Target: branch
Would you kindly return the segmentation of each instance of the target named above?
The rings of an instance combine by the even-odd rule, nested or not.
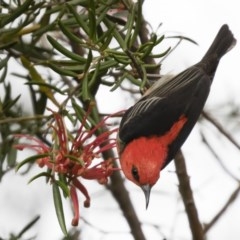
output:
[[[120,171],[115,171],[111,176],[111,184],[107,186],[108,188],[111,192],[113,196],[118,203],[122,211],[124,216],[127,221],[130,228],[132,234],[135,240],[146,240],[141,227],[141,224],[136,213],[131,201],[129,194],[124,185],[122,175],[121,177]],[[114,153],[112,149],[109,149],[109,150],[102,153],[104,159],[115,159],[115,157]],[[117,163],[115,161],[114,163],[116,168],[118,167]],[[104,130],[104,131],[108,131],[106,125]]]
[[[130,227],[131,231],[132,234],[135,240],[146,240],[141,227],[141,224],[137,216],[128,193],[123,183],[123,179],[120,174],[120,172],[115,172],[111,177],[111,182],[110,189],[112,193],[119,205]]]
[[[237,148],[240,150],[240,146],[236,141],[231,135],[231,134],[226,131],[222,125],[218,122],[211,116],[207,112],[203,111],[202,113],[203,117],[213,124],[219,131],[220,132]]]
[[[192,234],[193,240],[205,240],[202,224],[201,224],[199,219],[197,209],[194,200],[193,195],[190,184],[189,177],[187,173],[186,165],[185,164],[185,159],[180,149],[174,159],[174,161],[177,175],[179,183],[179,191],[182,197],[182,198],[185,208],[187,214],[188,220]]]
[[[234,192],[233,192],[227,201],[222,208],[216,215],[208,224],[205,224],[204,231],[205,235],[209,230],[220,218],[226,211],[231,204],[237,199],[237,197],[240,192],[240,183]]]
[[[236,181],[239,182],[240,180],[240,179],[239,179],[233,174],[232,174],[224,164],[220,157],[213,148],[210,144],[202,131],[200,131],[200,134],[202,138],[203,143],[205,143],[205,144],[208,148],[210,152],[211,152],[222,168],[226,173],[227,174]]]

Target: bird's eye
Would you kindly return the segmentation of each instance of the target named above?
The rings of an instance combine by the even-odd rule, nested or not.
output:
[[[136,181],[139,181],[139,177],[138,170],[135,166],[132,166],[132,171],[131,169],[132,175]]]

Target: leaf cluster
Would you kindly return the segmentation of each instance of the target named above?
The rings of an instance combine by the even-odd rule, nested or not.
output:
[[[14,0],[10,1],[2,0],[0,7],[0,135],[0,180],[8,170],[16,166],[16,151],[13,147],[14,141],[12,136],[16,133],[34,135],[50,146],[52,144],[46,137],[47,122],[53,117],[46,112],[49,104],[73,123],[84,118],[84,114],[90,104],[94,103],[93,113],[88,117],[89,128],[93,127],[101,118],[95,97],[101,85],[108,86],[110,92],[122,87],[123,82],[127,81],[142,91],[150,85],[148,77],[148,73],[160,73],[160,64],[154,61],[162,58],[167,55],[170,49],[165,49],[162,53],[153,54],[154,48],[162,43],[165,38],[149,31],[142,15],[142,1],[133,2],[129,0],[71,0],[67,1],[55,0],[24,0]],[[21,102],[22,96],[13,94],[14,81],[20,81],[27,86],[31,101],[32,110],[26,109],[25,104]],[[56,209],[61,209],[60,186],[53,184],[53,193]],[[59,219],[65,219],[61,215],[62,211],[57,211]],[[66,228],[62,230],[66,235]],[[33,164],[29,160],[27,164]]]
[[[89,103],[95,101],[95,97],[100,85],[108,85],[110,92],[122,86],[122,81],[128,81],[137,86],[142,90],[149,85],[147,74],[153,71],[159,72],[160,65],[153,62],[149,62],[148,58],[161,58],[166,55],[169,49],[157,55],[152,54],[153,49],[164,40],[164,36],[159,37],[154,33],[147,34],[148,40],[142,37],[142,0],[135,3],[130,1],[104,0],[41,1],[34,1],[30,0],[22,1],[1,1],[0,14],[0,82],[4,90],[0,98],[0,116],[1,152],[0,159],[2,167],[5,158],[12,159],[11,166],[15,165],[15,159],[10,136],[17,131],[42,135],[42,127],[48,119],[45,114],[48,103],[52,103],[61,111],[65,109],[67,104],[73,105],[73,114],[78,114],[78,119],[81,115],[81,108],[75,106],[79,105],[86,108]],[[25,83],[28,87],[34,115],[30,117],[20,102],[21,96],[12,96],[11,89],[16,78]],[[99,115],[96,108],[93,118],[98,123]],[[17,125],[15,131],[11,127],[13,122]],[[4,173],[2,168],[0,176]],[[16,64],[16,69],[11,67]]]

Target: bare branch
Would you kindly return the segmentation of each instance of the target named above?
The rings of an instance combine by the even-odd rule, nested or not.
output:
[[[205,143],[209,150],[211,152],[222,168],[228,175],[236,181],[239,182],[240,180],[240,179],[239,179],[234,175],[230,172],[224,164],[223,162],[216,152],[212,147],[204,135],[203,132],[200,132],[202,139],[203,143]]]
[[[205,224],[204,231],[204,233],[207,233],[211,227],[215,224],[226,211],[231,204],[236,200],[238,195],[240,192],[240,183],[234,192],[233,192],[227,201],[224,205],[212,220],[207,224]]]
[[[177,175],[179,183],[179,191],[182,197],[188,219],[188,220],[192,234],[193,240],[205,240],[202,224],[201,224],[199,219],[197,209],[194,200],[193,195],[190,184],[189,176],[188,176],[184,157],[180,149],[174,159],[174,161]]]
[[[217,121],[208,113],[204,111],[202,113],[203,117],[213,124],[219,131],[220,132],[237,148],[240,150],[240,146],[232,136],[228,131],[227,133],[227,130]]]
[[[110,190],[113,196],[118,203],[121,210],[122,210],[123,214],[129,225],[132,234],[135,240],[146,240],[142,230],[140,221],[139,220],[135,210],[133,206],[128,192],[125,187],[122,176],[121,175],[119,171],[115,171],[111,176],[111,184],[107,186]],[[115,158],[114,153],[112,149],[108,149],[110,150],[103,152],[103,155],[104,159]],[[118,167],[117,163],[115,163],[115,167]]]

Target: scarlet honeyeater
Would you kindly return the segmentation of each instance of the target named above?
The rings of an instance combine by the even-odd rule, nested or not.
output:
[[[125,113],[121,121],[118,136],[118,148],[121,166],[123,172],[127,178],[142,188],[146,198],[146,207],[148,205],[151,188],[156,183],[159,178],[160,172],[174,157],[190,133],[196,122],[203,108],[210,91],[211,84],[221,57],[231,49],[235,45],[236,41],[233,35],[227,25],[222,25],[212,44],[200,62],[188,68],[179,74],[171,78],[162,78],[155,83],[134,106],[130,107]]]

